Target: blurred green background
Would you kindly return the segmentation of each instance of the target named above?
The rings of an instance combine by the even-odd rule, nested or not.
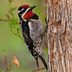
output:
[[[10,62],[10,60],[13,55],[17,56],[20,63],[20,67],[16,67],[14,65],[11,71],[12,72],[32,72],[35,68],[36,70],[36,66],[34,58],[32,57],[27,48],[24,42],[18,37],[12,33],[10,29],[9,22],[0,21],[0,72],[5,72],[5,66],[4,61],[5,57],[9,58],[6,60],[9,60]],[[37,7],[37,9],[36,7],[34,11],[38,16],[39,14],[41,21],[42,19],[43,25],[45,23],[44,20],[46,16],[45,9],[45,7],[43,5],[44,0],[11,0],[7,1],[9,0],[0,0],[0,19],[6,19],[6,15],[8,14],[8,9],[9,11],[10,7],[15,7],[17,8],[13,11],[14,17],[15,18],[16,18],[19,23],[19,21],[17,13],[17,9],[20,5],[24,4],[28,4],[32,6],[32,5],[36,5]],[[19,27],[18,23],[16,26]],[[10,3],[8,2],[11,1],[13,2]],[[46,71],[41,71],[44,72]]]

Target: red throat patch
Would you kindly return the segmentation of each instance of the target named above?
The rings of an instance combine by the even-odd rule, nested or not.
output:
[[[28,12],[22,17],[27,20],[31,19],[31,17],[35,14],[31,11]]]

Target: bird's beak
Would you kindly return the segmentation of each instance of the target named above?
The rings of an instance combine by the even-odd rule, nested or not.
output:
[[[31,6],[30,9],[31,10],[35,8],[37,6]]]

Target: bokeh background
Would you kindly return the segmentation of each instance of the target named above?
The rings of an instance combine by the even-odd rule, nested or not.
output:
[[[11,60],[12,56],[16,56],[18,59],[20,63],[20,66],[18,67],[17,68],[14,64],[11,70],[11,72],[32,72],[35,68],[36,70],[36,66],[35,61],[31,54],[29,52],[24,42],[16,35],[12,32],[11,31],[11,30],[14,26],[14,31],[18,32],[17,31],[18,27],[20,30],[19,26],[19,22],[18,24],[19,20],[18,18],[17,11],[18,7],[23,4],[28,4],[32,6],[35,5],[37,6],[34,10],[35,13],[40,16],[41,22],[42,20],[43,25],[45,24],[46,10],[47,9],[43,6],[44,0],[0,0],[0,19],[8,20],[7,19],[7,15],[9,15],[9,12],[10,8],[15,8],[13,11],[13,17],[11,18],[12,20],[8,22],[7,20],[7,22],[2,20],[0,22],[0,72],[6,72],[6,66],[7,64],[5,63],[8,63],[9,64]],[[13,21],[13,19],[14,18],[17,20]],[[18,34],[22,37],[20,33]],[[45,72],[44,70],[40,72]],[[15,22],[16,26],[14,24]],[[12,25],[13,22],[13,27]],[[7,60],[7,62],[5,61]]]

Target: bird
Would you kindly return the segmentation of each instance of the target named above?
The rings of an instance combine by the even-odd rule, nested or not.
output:
[[[39,67],[38,58],[40,58],[40,60],[41,60],[43,64],[47,71],[48,66],[47,68],[47,63],[46,62],[42,55],[42,37],[41,36],[43,31],[43,27],[38,15],[37,14],[33,12],[33,9],[37,7],[35,6],[31,6],[27,4],[24,4],[22,5],[18,8],[18,15],[20,22],[20,24],[22,32],[23,37],[25,42],[27,46],[27,47],[34,58],[35,58],[38,69]]]

